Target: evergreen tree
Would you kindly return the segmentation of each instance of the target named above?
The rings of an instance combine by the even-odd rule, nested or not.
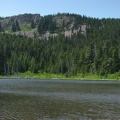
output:
[[[12,25],[12,30],[13,32],[20,31],[19,21],[18,23],[17,19]]]
[[[2,32],[2,28],[1,23],[0,21],[0,32]]]
[[[37,30],[39,34],[42,34],[44,30],[43,21],[41,19],[37,27]]]
[[[33,30],[36,26],[34,22],[34,20],[32,20],[31,23],[31,27]]]
[[[16,27],[16,30],[19,31],[20,29],[19,23],[17,19],[15,23]]]
[[[12,25],[12,31],[15,32],[16,32],[16,26],[14,22]]]
[[[8,73],[12,73],[18,68],[20,72],[30,71],[35,73],[39,71],[43,72],[54,73],[59,73],[66,74],[67,77],[81,73],[83,75],[80,77],[85,77],[86,74],[93,74],[98,75],[102,77],[107,77],[108,74],[112,74],[119,73],[120,69],[120,19],[101,19],[101,20],[93,18],[88,18],[85,16],[78,16],[71,14],[67,14],[71,21],[72,22],[75,20],[77,21],[75,23],[76,27],[86,24],[87,28],[86,35],[82,34],[81,31],[75,34],[70,37],[64,37],[63,31],[58,33],[57,37],[51,37],[47,40],[39,40],[35,36],[34,40],[25,36],[16,35],[12,35],[4,33],[0,33],[0,74],[2,75]],[[61,27],[58,22],[54,16],[44,16],[40,21],[37,27],[39,34],[44,34],[44,32],[49,31],[51,32],[60,31]],[[13,31],[18,31],[19,27],[19,22],[14,22],[12,26]],[[59,16],[63,16],[60,13]],[[66,24],[66,20],[65,22],[64,24]],[[71,19],[74,18],[75,16],[75,19]]]

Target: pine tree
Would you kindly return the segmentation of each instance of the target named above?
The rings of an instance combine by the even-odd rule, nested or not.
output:
[[[17,19],[12,25],[12,30],[13,32],[20,31],[19,21],[18,23]]]
[[[34,29],[36,27],[33,19],[31,22],[31,28]]]
[[[17,19],[15,24],[16,26],[16,30],[19,31],[20,29],[19,23]]]
[[[2,32],[2,28],[1,23],[0,21],[0,32]]]
[[[16,26],[14,22],[12,25],[12,31],[15,32],[16,32]]]

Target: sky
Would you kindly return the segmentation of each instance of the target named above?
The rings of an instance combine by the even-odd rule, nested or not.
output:
[[[120,0],[0,0],[0,16],[3,17],[11,16],[16,15],[27,13],[38,14],[42,15],[42,16],[51,14],[64,13],[73,13],[82,15],[86,15],[88,17],[103,18],[120,18]]]

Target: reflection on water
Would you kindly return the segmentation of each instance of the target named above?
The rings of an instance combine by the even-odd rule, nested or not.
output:
[[[119,120],[120,118],[120,82],[114,81],[116,82],[110,81],[86,81],[72,80],[74,81],[68,80],[52,80],[22,79],[0,79],[0,120],[54,120],[93,120],[100,119]]]

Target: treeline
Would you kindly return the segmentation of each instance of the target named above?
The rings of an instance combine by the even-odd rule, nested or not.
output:
[[[1,33],[0,36],[0,74],[2,75],[6,75],[13,74],[17,72],[23,72],[30,71],[36,73],[40,71],[43,72],[52,73],[56,73],[56,74],[60,73],[64,74],[68,77],[72,75],[76,75],[82,72],[83,78],[86,73],[95,74],[101,76],[107,76],[107,74],[112,74],[120,71],[120,19],[96,19],[84,17],[84,19],[76,15],[76,28],[78,23],[80,24],[81,18],[89,27],[86,28],[86,35],[83,35],[80,31],[79,33],[74,35],[70,38],[65,36],[61,33],[56,37],[50,37],[49,40],[40,40],[37,38],[33,40],[33,39],[18,35],[19,36],[9,34]],[[47,27],[43,29],[47,29],[51,26],[46,21]]]
[[[37,27],[37,30],[39,34],[43,34],[47,31],[51,32],[51,33],[55,32],[55,31],[57,28],[56,22],[54,20],[53,22],[53,17],[55,16],[51,15],[47,15],[49,16],[45,16],[41,18]]]

